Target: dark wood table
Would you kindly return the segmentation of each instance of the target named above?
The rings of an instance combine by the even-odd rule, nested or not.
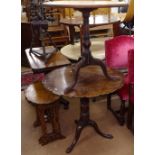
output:
[[[114,36],[117,36],[119,34],[119,30],[120,20],[114,16],[109,14],[107,15],[90,15],[89,20],[89,27],[91,28],[99,26],[112,24],[113,26],[113,30]],[[70,37],[70,43],[73,44],[74,44],[75,30],[76,25],[80,30],[82,25],[83,25],[83,21],[82,17],[72,17],[70,18],[64,18],[60,20],[60,23],[65,25],[69,27]]]
[[[90,12],[98,8],[106,8],[117,7],[126,6],[129,4],[125,2],[103,1],[79,1],[73,0],[75,1],[52,1],[44,2],[43,5],[47,7],[51,7],[68,8],[73,8],[81,12],[83,20],[81,28],[81,41],[82,45],[81,50],[81,58],[76,64],[73,68],[74,72],[74,82],[70,85],[66,91],[72,91],[72,90],[76,84],[77,83],[80,70],[82,68],[89,65],[97,65],[101,67],[104,74],[107,79],[112,80],[113,80],[113,78],[109,76],[105,65],[103,61],[92,57],[90,48],[91,44],[90,40],[89,23]]]
[[[29,49],[26,49],[25,52],[30,66],[34,73],[42,73],[42,72],[46,73],[56,68],[61,67],[67,65],[71,64],[70,63],[70,61],[58,51],[59,52],[54,52],[50,58],[49,58],[47,62],[44,61],[39,58],[34,54],[29,52]],[[47,46],[46,49],[49,53],[50,50],[52,52],[54,50],[55,50],[53,46]],[[43,50],[39,47],[40,48],[36,48],[38,52]]]
[[[82,131],[85,127],[89,126],[93,127],[98,134],[105,138],[106,138],[110,139],[114,137],[112,135],[101,132],[96,122],[90,119],[89,114],[89,98],[94,97],[101,95],[105,95],[111,93],[115,91],[123,86],[123,76],[120,72],[108,69],[108,74],[111,76],[116,77],[117,80],[110,80],[103,76],[102,69],[98,66],[88,66],[81,69],[80,72],[78,80],[75,86],[72,91],[68,92],[65,91],[68,86],[72,84],[73,81],[74,83],[74,73],[71,66],[66,66],[68,67],[63,67],[55,70],[47,74],[44,80],[43,81],[44,86],[50,91],[51,91],[55,94],[70,97],[76,97],[80,98],[81,109],[79,121],[78,119],[76,122],[77,125],[74,139],[71,145],[67,148],[66,153],[70,153],[76,144],[79,138]]]
[[[53,53],[52,54],[50,58],[49,58],[47,62],[46,62],[43,60],[37,57],[35,54],[31,53],[30,53],[29,49],[26,49],[25,52],[30,66],[33,72],[33,73],[37,74],[35,73],[43,73],[47,74],[48,72],[60,67],[65,66],[70,64],[70,61],[58,51]],[[68,109],[69,102],[63,98],[61,96],[60,103],[63,104],[65,109]],[[53,50],[55,50],[53,46],[47,46],[46,49],[48,52],[53,52]],[[42,48],[39,47],[34,50],[37,50],[38,52],[42,52]]]

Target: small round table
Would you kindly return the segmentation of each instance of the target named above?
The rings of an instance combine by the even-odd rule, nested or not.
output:
[[[67,45],[62,48],[61,49],[60,51],[62,55],[63,55],[69,59],[71,60],[78,61],[81,56],[81,46],[79,41],[78,43],[72,44]],[[105,52],[104,41],[100,41],[94,40],[96,41],[92,41],[92,45],[90,49],[91,49],[92,53],[92,56],[95,58],[102,60],[104,60],[105,56]]]
[[[68,86],[74,82],[74,77],[71,65],[66,67],[63,67],[55,70],[47,74],[44,80],[43,81],[44,86],[49,90],[53,92],[54,94],[61,95],[69,97],[79,97],[81,106],[80,109],[81,109],[80,116],[79,120],[76,121],[77,126],[76,128],[75,137],[71,145],[67,148],[66,153],[70,153],[76,144],[79,138],[82,131],[85,127],[89,126],[93,127],[96,132],[103,137],[110,139],[114,137],[112,135],[101,132],[96,122],[90,119],[89,114],[89,98],[94,97],[101,95],[105,95],[111,93],[115,91],[123,86],[123,76],[120,72],[113,70],[107,69],[108,74],[111,76],[115,77],[115,80],[110,80],[103,76],[102,69],[98,66],[88,66],[81,69],[80,72],[78,80],[75,86],[72,91],[68,92],[65,91]]]

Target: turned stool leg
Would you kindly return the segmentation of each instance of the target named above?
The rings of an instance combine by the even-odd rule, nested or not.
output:
[[[41,125],[43,135],[48,133],[47,132],[46,124],[44,116],[45,112],[45,108],[41,106],[37,106],[38,111],[37,109],[39,116],[39,118]]]
[[[58,139],[62,139],[65,138],[61,133],[59,121],[59,115],[58,110],[59,112],[59,107],[58,103],[53,103],[53,105],[48,105],[44,106],[42,105],[36,106],[38,116],[42,131],[42,135],[39,139],[39,143],[42,145],[48,144],[50,142],[54,141]],[[48,111],[48,116],[47,114],[48,118],[47,119],[52,122],[51,123],[53,128],[53,132],[47,133],[47,131],[46,122],[47,122],[44,116],[46,111]]]
[[[36,106],[39,119],[42,131],[42,135],[39,139],[39,143],[42,145],[44,145],[48,143],[47,134],[47,129],[45,120],[44,116],[45,112],[45,107],[44,107],[40,105]]]
[[[59,105],[57,102],[55,103],[51,106],[50,107],[51,115],[50,119],[51,117],[51,122],[53,130],[54,131],[50,134],[51,140],[52,141],[53,141],[57,139],[64,139],[65,137],[61,134],[61,130],[59,120]]]
[[[40,125],[39,112],[37,111],[39,111],[37,107],[35,107],[36,113],[36,119],[34,123],[33,124],[34,128],[35,127],[41,126]]]
[[[50,113],[50,109],[46,109],[45,107],[44,114],[44,119],[46,123],[52,122],[49,120],[51,120],[50,116],[51,118]],[[34,108],[36,109],[36,119],[33,124],[34,127],[36,127],[40,126],[40,122],[39,113],[39,109],[38,108]]]
[[[57,103],[53,105],[51,109],[51,114],[52,112],[53,116],[51,120],[52,125],[53,129],[53,133],[60,133],[61,131],[59,121],[59,106]]]

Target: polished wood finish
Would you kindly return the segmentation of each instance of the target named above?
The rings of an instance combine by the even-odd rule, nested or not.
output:
[[[78,61],[81,56],[81,47],[80,42],[76,43],[72,45],[72,44],[67,45],[62,48],[61,48],[60,52],[66,57],[71,60],[73,60]],[[91,52],[92,50],[92,56],[95,58],[99,59],[104,60],[105,56],[105,49],[103,39],[102,41],[98,41],[94,40],[93,42],[92,40]]]
[[[70,61],[66,58],[59,52],[54,52],[48,60],[46,63],[44,60],[39,59],[36,55],[32,54],[30,54],[29,49],[26,49],[25,52],[26,53],[29,64],[32,69],[34,73],[45,72],[51,71],[52,69],[66,65],[69,65],[70,63]],[[47,50],[51,50],[51,51],[55,50],[53,46],[49,46],[45,48],[47,48]],[[42,51],[41,48],[38,48],[38,51]]]
[[[37,82],[37,83],[32,84],[28,86],[28,87],[25,91],[25,95],[27,99],[28,99],[33,103],[38,105],[39,104],[49,104],[54,102],[58,100],[59,98],[60,97],[52,93],[45,88],[44,87],[41,82]]]
[[[101,1],[82,1],[82,3],[79,1],[55,1],[53,2],[45,2],[43,5],[51,7],[57,7],[68,8],[72,8],[76,9],[82,13],[83,21],[80,34],[81,38],[81,46],[82,44],[81,51],[81,58],[78,62],[74,67],[73,69],[74,71],[74,82],[70,85],[66,91],[69,91],[74,88],[78,80],[79,72],[81,68],[86,66],[89,65],[97,65],[101,67],[104,74],[107,79],[113,79],[108,75],[106,67],[103,61],[93,58],[91,54],[90,48],[91,44],[90,40],[89,23],[90,12],[91,12],[98,8],[118,7],[122,6],[126,6],[129,4],[125,2]]]
[[[108,71],[109,75],[116,78],[115,80],[110,80],[105,77],[102,72],[102,70],[100,67],[96,66],[89,66],[85,67],[80,70],[79,78],[76,85],[72,91],[70,92],[65,92],[66,88],[74,82],[74,74],[71,66],[66,66],[68,67],[63,67],[55,70],[47,74],[44,80],[43,81],[44,86],[55,94],[60,95],[62,95],[70,97],[95,97],[100,95],[107,94],[111,93],[115,91],[123,86],[123,77],[121,73],[117,71],[108,69]]]
[[[81,106],[80,104],[81,113],[80,111],[80,116],[79,120],[76,120],[75,123],[77,124],[75,136],[73,141],[71,145],[67,148],[66,153],[70,153],[73,149],[80,137],[80,135],[83,129],[88,126],[93,127],[97,134],[98,134],[103,137],[108,139],[112,139],[114,137],[110,134],[108,134],[101,132],[96,122],[90,119],[89,108],[89,98],[81,98],[80,100]]]
[[[81,109],[79,121],[78,119],[76,122],[77,126],[76,129],[75,136],[71,145],[67,148],[66,152],[69,153],[72,151],[78,140],[82,131],[85,127],[89,126],[93,127],[96,132],[103,137],[110,139],[114,137],[112,135],[101,132],[96,122],[90,119],[89,114],[89,99],[90,97],[94,97],[111,93],[115,91],[123,86],[123,75],[119,72],[114,70],[108,69],[108,74],[116,78],[115,80],[110,80],[106,78],[103,76],[101,68],[98,66],[88,66],[81,69],[77,83],[72,91],[68,92],[65,91],[71,83],[75,82],[74,81],[74,73],[71,66],[66,66],[68,67],[63,67],[55,70],[52,72],[48,73],[43,81],[44,86],[55,94],[59,95],[63,95],[69,97],[79,97],[80,99],[80,106],[81,104],[80,111]]]
[[[30,66],[33,71],[33,73],[46,73],[44,74],[48,73],[48,72],[60,67],[65,66],[70,64],[70,61],[66,58],[59,52],[54,52],[53,51],[55,51],[55,48],[52,46],[47,46],[46,49],[48,51],[52,51],[52,53],[51,57],[49,58],[47,62],[46,62],[43,60],[42,60],[35,55],[34,54],[30,54],[29,49],[26,49],[25,52]],[[64,108],[64,109],[68,109],[69,107],[69,102],[61,97],[60,99],[60,103],[63,104]],[[40,48],[38,48],[38,52],[42,52],[42,49]]]
[[[74,9],[81,8],[104,8],[115,7],[119,7],[128,6],[128,3],[124,2],[104,1],[81,1],[83,2],[74,0],[69,1],[63,0],[65,1],[52,1],[44,2],[43,5],[48,6],[54,7],[65,8],[76,8]]]
[[[35,122],[34,123],[34,127],[41,125],[42,131],[42,135],[39,139],[39,143],[42,145],[48,144],[48,143],[56,140],[65,138],[61,133],[61,131],[59,121],[59,106],[58,102],[60,98],[58,97],[60,96],[55,95],[51,92],[44,88],[44,87],[41,82],[37,82],[35,83],[30,85],[25,91],[25,96],[28,101],[29,102],[35,106],[36,110],[36,116],[37,118]],[[52,132],[48,133],[47,131],[46,122],[50,122],[52,124],[53,130]],[[46,115],[47,118],[45,118],[45,113]]]

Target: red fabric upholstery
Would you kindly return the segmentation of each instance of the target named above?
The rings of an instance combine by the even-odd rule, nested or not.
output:
[[[128,100],[129,96],[128,94],[129,94],[128,90],[129,92],[129,81],[128,74],[124,76],[124,86],[119,90],[118,90],[117,94],[118,94],[121,100],[126,100],[124,101]]]
[[[129,36],[125,35],[121,35],[123,36],[119,36],[105,42],[105,57],[106,65],[111,68],[115,69],[119,69],[128,68],[128,52],[133,49],[134,49],[134,37]],[[132,78],[133,73],[127,74],[124,76],[124,86],[117,92],[120,97],[121,100],[128,100],[129,96],[129,74]],[[132,63],[133,63],[131,59],[129,64]]]
[[[105,41],[105,51],[106,63],[108,67],[113,68],[127,68],[128,62],[128,51],[134,48],[134,37],[133,37],[126,35],[121,35],[123,36],[119,36],[109,40]]]

